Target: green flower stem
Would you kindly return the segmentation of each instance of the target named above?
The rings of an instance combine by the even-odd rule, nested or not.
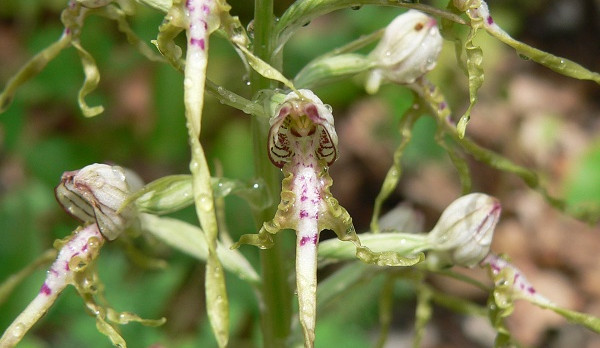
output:
[[[460,24],[468,24],[465,20],[458,15],[448,11],[419,3],[406,3],[396,0],[299,0],[289,7],[281,17],[276,26],[275,31],[278,35],[278,38],[274,53],[280,52],[287,40],[300,28],[305,24],[315,18],[340,9],[365,5],[372,5],[398,7],[418,10],[447,19]]]
[[[287,272],[291,267],[290,262],[294,259],[285,255],[283,243],[276,241],[273,247],[260,252],[261,260],[263,285],[262,290],[262,320],[263,346],[267,348],[276,347],[285,347],[287,338],[290,332],[292,313],[292,291]],[[253,117],[251,122],[254,146],[253,147],[255,176],[263,179],[268,190],[273,197],[277,197],[280,189],[280,174],[278,169],[272,165],[269,159],[266,146],[269,128],[268,118]],[[281,69],[281,59],[272,56],[272,32],[275,19],[273,13],[273,0],[255,0],[254,33],[254,54],[277,69]],[[254,94],[261,90],[274,87],[272,82],[253,71],[251,75],[251,84]],[[260,229],[264,221],[269,221],[275,214],[277,205],[272,205],[266,209],[259,210],[255,214],[256,229]],[[278,236],[273,236],[278,240]]]
[[[394,232],[388,233],[379,233],[375,234],[369,233],[364,233],[360,234],[360,240],[362,245],[367,247],[374,252],[389,251],[393,251],[403,256],[412,256],[429,248],[429,244],[427,240],[427,234],[422,234]],[[320,259],[351,260],[356,260],[356,248],[353,244],[342,241],[338,239],[330,239],[319,243],[318,255]]]
[[[212,94],[218,99],[220,103],[233,107],[244,112],[244,113],[268,119],[269,115],[266,115],[263,107],[257,103],[249,100],[219,85],[208,79],[206,79],[206,86],[205,84],[206,91]]]

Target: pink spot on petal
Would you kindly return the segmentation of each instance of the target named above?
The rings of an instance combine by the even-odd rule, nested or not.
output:
[[[301,238],[300,242],[300,246],[303,246],[311,240],[311,238],[307,236],[305,236]]]
[[[41,288],[40,291],[40,293],[42,293],[46,295],[50,295],[52,292],[52,290],[48,287],[46,283],[44,283]]]
[[[308,236],[303,236],[299,242],[300,246],[303,246],[310,242],[314,245],[316,245],[318,241],[318,234],[314,234],[314,235],[310,237]]]
[[[191,38],[190,41],[190,45],[197,46],[199,46],[203,51],[205,48],[205,43],[204,39]]]
[[[187,0],[185,5],[188,10],[188,11],[193,12],[195,9],[196,8],[192,5],[192,1],[191,0]]]
[[[301,219],[304,218],[308,217],[308,215],[309,215],[307,211],[303,210],[301,210],[299,214],[299,216]]]
[[[528,293],[533,295],[534,294],[536,293],[536,290],[532,287],[531,286],[527,288]]]
[[[491,16],[488,16],[487,19],[487,23],[488,25],[492,25],[494,22]]]

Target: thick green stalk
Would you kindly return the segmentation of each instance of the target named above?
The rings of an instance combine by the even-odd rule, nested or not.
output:
[[[283,347],[290,332],[292,309],[292,291],[288,279],[289,264],[292,258],[288,259],[285,254],[281,242],[276,242],[272,248],[261,251],[261,260],[263,285],[262,292],[262,326],[264,347]],[[254,142],[254,157],[255,175],[263,179],[273,197],[277,197],[280,190],[280,177],[279,170],[271,164],[268,158],[266,142],[269,128],[268,118],[252,117],[252,131]],[[275,19],[273,13],[273,0],[255,0],[254,35],[254,54],[277,69],[281,69],[281,61],[277,62],[272,56],[273,37],[272,32]],[[273,87],[272,82],[266,79],[254,71],[251,77],[252,90],[254,94],[261,90]],[[276,208],[276,203],[270,207],[256,213],[255,218],[257,230],[262,226],[263,222],[271,220],[275,214]]]

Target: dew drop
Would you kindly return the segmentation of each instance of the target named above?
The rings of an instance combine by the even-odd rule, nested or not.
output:
[[[87,244],[90,249],[95,250],[99,248],[100,244],[100,239],[97,237],[90,237],[88,240]]]
[[[22,323],[18,323],[20,324],[17,324],[13,327],[12,334],[15,337],[20,338],[24,335],[25,331],[25,327]]]
[[[518,54],[519,58],[521,58],[523,60],[531,60],[529,59],[531,58],[526,55],[522,54]]]
[[[212,210],[214,205],[212,200],[209,195],[205,194],[201,194],[198,198],[197,202],[199,205],[200,209],[201,209],[207,212]]]
[[[243,75],[242,79],[243,83],[247,86],[250,86],[251,84],[251,82],[248,74],[244,74],[246,75]]]
[[[78,256],[73,256],[68,262],[69,269],[74,272],[79,272],[86,268],[87,266],[87,261],[82,258]]]

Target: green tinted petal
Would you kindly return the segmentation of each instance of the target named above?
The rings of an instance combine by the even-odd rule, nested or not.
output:
[[[79,43],[78,41],[72,41],[72,46],[76,48],[80,57],[84,70],[85,80],[78,94],[78,101],[80,109],[85,117],[93,117],[103,112],[104,108],[100,106],[89,107],[84,98],[90,93],[95,90],[100,80],[100,76],[98,68],[94,59],[91,54],[84,49]]]
[[[224,273],[220,262],[215,253],[209,253],[206,270],[205,287],[207,311],[215,337],[220,347],[226,347],[229,339],[229,312],[228,299],[225,284]]]
[[[113,346],[121,348],[126,348],[127,345],[124,339],[114,327],[103,319],[101,316],[96,316],[96,327],[98,331],[108,337],[113,345]]]
[[[473,40],[480,26],[473,25],[470,34],[465,42],[464,49],[466,54],[467,60],[468,83],[469,87],[469,99],[470,103],[467,109],[460,119],[457,125],[458,137],[463,138],[465,134],[467,125],[470,119],[471,111],[478,99],[477,92],[482,85],[484,80],[484,74],[482,66],[483,58],[483,52],[481,48],[473,43]]]
[[[379,266],[397,266],[406,267],[415,265],[425,260],[425,256],[423,253],[419,253],[415,256],[411,256],[407,257],[402,255],[399,253],[391,251],[378,252],[374,252],[363,246],[358,246],[356,249],[356,257],[362,261],[369,264],[375,264]]]
[[[121,324],[127,324],[131,322],[136,322],[140,323],[145,326],[158,326],[162,325],[166,322],[166,318],[156,319],[157,320],[148,319],[144,319],[133,313],[127,312],[117,312],[111,308],[107,308],[106,315],[106,319],[114,323]]]
[[[255,55],[242,45],[236,46],[243,52],[250,66],[257,72],[264,77],[270,79],[283,83],[284,85],[292,90],[297,91],[293,83],[289,80],[280,72],[276,69]]]
[[[159,28],[159,32],[156,40],[151,41],[157,47],[160,52],[175,69],[182,72],[185,63],[182,58],[183,52],[181,48],[174,41],[178,34],[184,30],[186,24],[185,19],[185,14],[180,6],[172,6],[168,11],[164,18],[162,23]]]
[[[419,252],[428,249],[430,246],[427,240],[427,234],[392,232],[385,232],[376,234],[366,233],[360,234],[360,238],[361,244],[375,251],[392,251],[406,257],[412,257]],[[318,256],[322,259],[345,260],[351,260],[355,258],[356,248],[353,244],[334,239],[330,239],[319,243]]]

